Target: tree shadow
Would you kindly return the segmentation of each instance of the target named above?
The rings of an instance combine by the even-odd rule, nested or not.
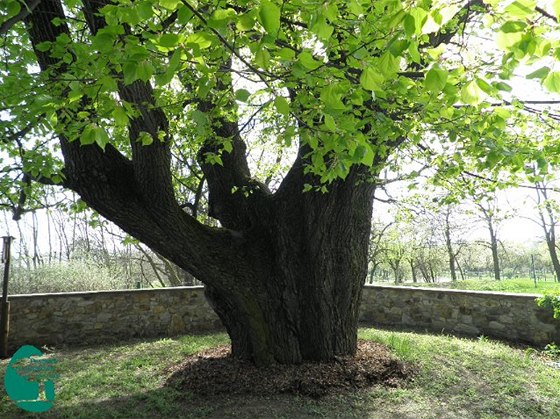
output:
[[[291,395],[281,395],[265,396],[243,395],[198,396],[166,387],[156,389],[123,397],[116,397],[100,400],[83,401],[69,406],[57,406],[56,400],[54,407],[46,413],[34,414],[25,412],[13,405],[6,410],[1,408],[2,417],[11,418],[81,418],[85,419],[126,418],[226,418],[230,417],[243,418],[247,417],[256,418],[287,417],[307,418],[326,417],[335,417],[343,411],[356,410],[348,417],[364,417],[365,413],[359,403],[352,406],[355,396],[337,396],[319,400]]]

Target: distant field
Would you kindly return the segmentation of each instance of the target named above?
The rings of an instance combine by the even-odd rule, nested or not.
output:
[[[518,279],[504,279],[499,281],[482,279],[476,279],[452,282],[430,283],[404,283],[403,286],[413,286],[437,288],[444,288],[470,290],[498,291],[518,293],[535,293],[540,294],[550,292],[556,292],[560,293],[560,283],[551,281],[537,281],[537,287],[532,279],[524,278]],[[390,285],[392,283],[377,283],[380,284]]]

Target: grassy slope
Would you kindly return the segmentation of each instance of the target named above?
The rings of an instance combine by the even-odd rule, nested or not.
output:
[[[227,343],[226,335],[193,336],[74,350],[58,350],[52,355],[59,360],[59,376],[55,408],[40,417],[79,417],[88,418],[124,417],[128,418],[155,417],[231,417],[246,418],[340,417],[373,418],[408,417],[436,418],[503,417],[560,417],[560,371],[549,366],[532,350],[525,351],[487,340],[468,340],[451,337],[376,330],[361,329],[361,338],[375,340],[389,345],[398,357],[411,361],[419,366],[420,372],[414,381],[399,389],[376,388],[347,395],[331,396],[318,400],[286,395],[271,397],[236,397],[200,398],[163,386],[166,376],[165,369],[185,356],[211,346]],[[8,400],[2,387],[6,360],[0,363],[0,418],[22,417],[22,412]]]
[[[560,283],[549,281],[539,281],[536,288],[532,279],[522,278],[520,279],[505,279],[498,281],[487,279],[475,279],[455,282],[435,283],[423,283],[411,284],[407,283],[403,285],[412,286],[458,289],[494,291],[520,293],[541,294],[551,292],[560,293]],[[381,285],[394,285],[390,283],[375,283]]]

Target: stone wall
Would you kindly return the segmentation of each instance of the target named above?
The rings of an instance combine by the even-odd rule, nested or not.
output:
[[[118,341],[133,337],[146,337],[169,336],[187,333],[214,330],[221,327],[221,323],[205,299],[202,287],[179,287],[171,288],[136,290],[63,293],[49,294],[19,295],[10,296],[10,319],[9,348],[14,349],[24,344],[32,344],[36,346],[67,344],[71,345]]]
[[[534,303],[538,295],[455,290],[428,288],[381,286],[369,286],[365,285],[360,310],[360,320],[366,323],[383,326],[393,326],[472,336],[485,336],[542,346],[552,342],[560,342],[560,319],[553,319],[552,310],[540,308]]]
[[[179,287],[175,288],[136,290],[24,295],[10,296],[11,307],[9,343],[12,350],[26,343],[37,346],[66,344],[71,345],[121,341],[133,337],[147,337],[168,336],[221,329],[221,323],[205,299],[202,287]],[[473,336],[483,335],[542,346],[553,341],[560,342],[560,320],[553,320],[551,311],[539,308],[535,304],[535,295],[482,292],[421,288],[381,286],[365,286],[360,311],[360,319],[362,323],[384,326],[394,326]]]

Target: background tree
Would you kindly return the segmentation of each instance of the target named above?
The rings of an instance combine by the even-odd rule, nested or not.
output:
[[[536,197],[534,202],[538,213],[538,219],[534,220],[542,229],[556,280],[560,282],[560,261],[558,255],[558,247],[556,239],[556,228],[558,223],[557,216],[559,208],[557,202],[550,195],[554,192],[551,187],[552,183],[549,183],[542,178],[535,175],[533,179],[534,180],[535,192]]]

